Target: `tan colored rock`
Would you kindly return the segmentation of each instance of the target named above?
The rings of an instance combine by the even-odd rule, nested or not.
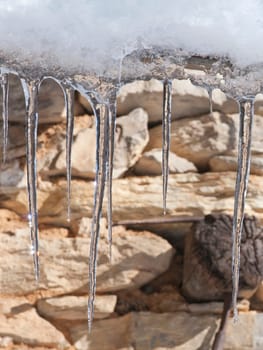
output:
[[[163,89],[163,82],[153,79],[149,81],[135,81],[129,84],[124,85],[120,90],[117,101],[118,111],[118,115],[122,115],[126,114],[135,108],[140,107],[146,110],[149,115],[149,121],[152,122],[162,121]],[[195,86],[188,80],[180,80],[174,79],[172,83],[172,119],[201,115],[210,112],[209,100],[207,90],[201,87]],[[229,113],[233,113],[237,112],[237,104],[222,92],[213,91],[213,106],[214,110],[225,111]]]
[[[116,144],[114,154],[114,165],[113,174],[114,178],[118,177],[125,173],[130,167],[134,165],[141,155],[143,151],[149,140],[148,127],[147,128],[148,120],[148,115],[142,108],[137,108],[131,112],[126,116],[117,119],[116,124],[117,131]]]
[[[117,130],[114,157],[114,164],[113,177],[116,178],[120,176],[127,171],[130,167],[134,165],[141,155],[149,139],[147,126],[148,118],[147,113],[141,109],[138,108],[130,113],[129,115],[118,118],[116,126]],[[86,128],[80,131],[79,132],[73,144],[72,151],[72,171],[73,175],[91,178],[95,178],[96,158],[96,131],[95,125],[91,128]],[[65,167],[66,151],[64,150],[57,159],[55,167],[56,168],[56,172],[65,173]]]
[[[199,169],[207,168],[209,159],[214,156],[233,149],[233,140],[235,136],[235,127],[232,118],[226,116],[217,112],[213,112],[213,114],[204,115],[198,118],[185,118],[172,122],[171,129],[171,151],[182,157],[187,159],[195,164]],[[149,150],[162,147],[162,125],[150,129],[150,140],[147,146],[147,150]]]
[[[72,174],[91,178],[95,178],[96,154],[96,131],[95,126],[91,128],[86,128],[80,131],[77,136],[73,144],[72,149]],[[56,162],[55,168],[62,173],[65,173],[66,169],[66,152],[64,147],[64,149],[58,158]]]
[[[40,315],[43,317],[57,321],[72,321],[76,320],[87,321],[88,296],[65,296],[63,297],[51,298],[39,300],[37,304],[37,309]],[[114,311],[116,305],[117,299],[117,295],[98,295],[95,300],[94,311],[94,319],[101,319],[109,317]]]
[[[233,214],[235,182],[236,176],[235,172],[197,174],[193,173],[177,174],[170,174],[169,179],[167,203],[168,215],[185,215],[192,216],[209,214],[213,212],[220,212]],[[162,176],[154,177],[132,177],[113,180],[113,221],[136,219],[141,219],[157,217],[162,217],[163,213],[162,202]],[[56,181],[50,190],[38,190],[39,223],[43,224],[58,225],[67,227],[71,225],[67,220],[66,205],[66,180]],[[93,182],[88,182],[72,180],[72,198],[71,202],[72,212],[72,224],[83,217],[92,217],[93,205],[94,186]],[[251,175],[249,181],[248,192],[246,202],[246,214],[255,215],[263,223],[263,185],[261,176]],[[27,215],[27,197],[26,190],[14,188],[10,189],[0,189],[3,196],[2,207],[14,211],[23,216]],[[178,231],[178,224],[166,224],[161,226],[170,233]],[[103,217],[106,217],[106,205],[103,211]],[[156,224],[151,226],[156,228],[161,227]],[[184,228],[180,227],[179,233]]]
[[[31,304],[24,298],[0,298],[0,333],[1,337],[7,337],[16,343],[22,343],[34,346],[56,347],[62,349],[68,348],[70,346],[63,334],[47,321],[39,316]]]
[[[222,155],[220,156],[216,156],[210,159],[209,164],[211,171],[219,172],[236,171],[237,169],[237,154],[236,156],[226,155]],[[250,172],[252,174],[259,175],[263,175],[263,158],[252,155],[251,161]]]
[[[136,175],[147,176],[147,175],[151,176],[162,175],[162,149],[152,149],[151,151],[145,152],[134,166],[133,170]],[[194,164],[186,159],[178,156],[170,151],[169,158],[169,173],[177,173],[196,172],[197,170]]]
[[[40,281],[38,287],[35,283],[29,241],[24,235],[16,236],[1,234],[0,247],[1,251],[0,262],[0,277],[1,281],[0,294],[15,294],[20,295],[32,292],[38,289],[49,290],[50,294],[56,295],[64,293],[72,293],[76,291],[88,294],[88,262],[90,238],[68,238],[40,239]],[[99,251],[97,273],[97,291],[101,293],[112,292],[127,288],[140,287],[168,269],[173,254],[173,250],[167,241],[153,234],[145,232],[141,234],[121,228],[115,228],[113,237],[112,264],[108,260],[108,244],[106,239],[101,238],[99,245]]]

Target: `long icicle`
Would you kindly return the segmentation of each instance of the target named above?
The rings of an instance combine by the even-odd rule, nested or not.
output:
[[[74,102],[75,92],[73,88],[69,86],[65,85],[65,87],[63,84],[63,91],[65,100],[66,110],[67,129],[66,138],[66,162],[67,184],[67,220],[70,221],[71,217],[71,181],[72,175],[71,166],[72,144],[73,140],[74,122]]]
[[[35,278],[38,283],[39,280],[40,273],[39,264],[39,251],[38,228],[37,194],[37,167],[36,163],[37,141],[38,115],[38,93],[39,81],[26,81],[25,79],[21,79],[23,89],[25,98],[26,114],[26,145],[27,167],[27,186],[28,190],[29,222],[31,241],[31,246],[34,264]]]
[[[94,200],[94,206],[91,233],[90,253],[89,270],[89,289],[88,312],[88,327],[90,331],[91,329],[94,311],[94,302],[96,290],[96,275],[97,261],[98,245],[100,230],[100,220],[103,202],[105,185],[107,174],[107,155],[108,137],[107,133],[108,121],[108,106],[105,104],[99,104],[96,109],[97,140],[96,155],[96,178]]]
[[[235,198],[233,222],[233,240],[232,263],[232,276],[233,282],[232,299],[234,318],[236,321],[238,316],[237,311],[237,302],[239,283],[240,253],[241,238],[242,232],[244,213],[245,203],[250,167],[250,153],[252,133],[252,128],[254,113],[254,98],[249,97],[243,98],[239,101],[240,115],[239,137],[238,154],[238,166],[235,191]]]
[[[3,100],[2,111],[3,131],[3,161],[5,164],[7,154],[8,134],[8,107],[9,87],[9,77],[8,73],[4,73],[1,78],[2,96]]]
[[[172,96],[172,84],[171,80],[166,79],[163,84],[163,104],[162,137],[163,141],[162,150],[162,166],[163,188],[163,213],[166,214],[166,210],[167,192],[168,187],[169,165],[170,139],[171,127],[171,118]]]
[[[114,150],[115,139],[116,117],[116,93],[114,95],[109,103],[109,137],[108,156],[107,179],[107,200],[108,198],[107,207],[107,212],[108,232],[109,255],[109,259],[111,262],[112,254],[112,186],[113,172]]]

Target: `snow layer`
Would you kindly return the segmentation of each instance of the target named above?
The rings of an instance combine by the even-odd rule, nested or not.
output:
[[[263,62],[262,40],[263,36],[263,0],[119,0],[0,0],[0,34],[1,50],[6,54],[14,54],[18,57],[27,58],[47,64],[55,62],[64,67],[83,67],[95,69],[113,59],[119,60],[123,53],[143,46],[148,48],[157,45],[166,48],[182,48],[198,54],[212,54],[228,56],[239,65],[245,65]]]

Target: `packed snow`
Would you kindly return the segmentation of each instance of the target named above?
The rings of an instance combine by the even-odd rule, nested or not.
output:
[[[118,60],[122,55],[140,47],[150,48],[156,46],[173,49],[180,48],[198,54],[228,56],[235,62],[242,66],[263,62],[263,52],[261,45],[263,34],[263,2],[259,0],[203,0],[197,1],[191,0],[81,0],[77,1],[73,0],[0,0],[0,40],[2,53],[41,62],[47,64],[55,62],[64,67],[83,67],[93,69],[112,60]]]

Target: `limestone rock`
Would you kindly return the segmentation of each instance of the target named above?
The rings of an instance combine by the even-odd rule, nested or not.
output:
[[[129,84],[124,85],[120,90],[117,101],[118,111],[118,115],[127,114],[136,107],[140,107],[146,110],[149,115],[149,121],[152,122],[162,121],[163,85],[160,81],[153,79],[149,81],[135,81]],[[188,80],[180,80],[174,79],[172,83],[172,119],[199,115],[211,112],[210,111],[209,100],[207,91],[203,88],[195,86]],[[222,92],[213,91],[213,109],[229,113],[233,113],[237,112],[237,106],[236,102],[226,97],[226,95]]]
[[[233,213],[234,195],[236,176],[235,172],[227,173],[211,173],[197,174],[193,173],[177,174],[170,174],[169,178],[167,204],[168,215],[177,215],[200,216],[216,212]],[[113,180],[113,221],[140,219],[161,217],[163,212],[162,203],[162,177],[132,177]],[[66,180],[61,180],[49,191],[38,191],[39,222],[43,224],[69,226],[66,213]],[[93,208],[94,183],[72,180],[72,198],[71,202],[72,212],[72,221],[79,220],[83,217],[91,217]],[[262,177],[251,174],[250,178],[246,203],[246,212],[250,215],[255,215],[263,223],[263,194]],[[10,199],[2,202],[3,207],[14,211],[22,215],[26,214],[27,198],[25,190],[17,190],[11,193],[5,192],[5,196]],[[154,225],[150,228],[159,228],[163,231],[174,233],[178,231],[178,224]],[[102,216],[106,217],[106,208],[104,208]]]
[[[136,175],[144,175],[154,176],[162,174],[162,149],[152,149],[151,151],[145,152],[135,165],[133,170]],[[196,172],[197,170],[194,164],[186,159],[178,156],[170,151],[169,158],[169,173],[177,173]]]
[[[80,131],[76,137],[72,147],[72,158],[71,162],[72,168],[72,174],[91,178],[95,178],[96,154],[96,131],[95,126],[91,128],[86,128]],[[65,148],[59,156],[56,162],[55,169],[65,174],[66,160],[66,153]]]
[[[114,178],[118,177],[125,173],[130,167],[134,165],[141,155],[143,151],[149,140],[148,128],[147,126],[148,120],[148,116],[146,112],[141,108],[137,108],[131,112],[126,116],[117,119],[116,124],[117,132],[118,134],[116,138],[116,145],[114,153],[114,165],[113,174]]]
[[[143,150],[147,143],[149,138],[147,125],[148,119],[147,113],[141,109],[137,108],[128,115],[118,118],[116,125],[117,130],[114,157],[114,164],[113,177],[116,178],[120,176],[132,166],[133,166],[141,155]],[[96,156],[96,131],[95,125],[91,128],[86,128],[78,132],[72,148],[72,171],[73,175],[91,178],[95,178]],[[65,172],[65,167],[66,151],[64,150],[57,159],[55,167],[58,172]]]
[[[0,264],[0,274],[1,278],[0,293],[5,294],[23,294],[32,292],[38,289],[49,290],[50,294],[57,295],[63,293],[72,293],[76,291],[88,294],[88,258],[90,238],[68,238],[40,239],[40,259],[41,263],[40,274],[40,282],[37,288],[34,279],[32,257],[29,253],[29,242],[23,235],[19,237],[1,234],[0,245],[1,249]],[[171,246],[162,238],[146,232],[142,235],[132,231],[126,231],[122,228],[116,228],[114,231],[112,253],[112,264],[108,260],[108,244],[106,239],[100,239],[97,273],[97,291],[101,293],[112,292],[126,288],[140,287],[168,269],[173,253]]]
[[[46,318],[58,321],[64,320],[71,321],[78,320],[87,321],[87,310],[88,296],[65,296],[61,297],[44,299],[39,300],[37,304],[37,309],[40,315]],[[94,311],[94,319],[101,319],[109,317],[114,311],[116,304],[117,300],[117,296],[113,295],[98,295],[95,300]]]
[[[57,347],[61,349],[69,348],[69,344],[65,339],[64,335],[48,322],[39,316],[31,304],[24,298],[0,298],[0,336],[5,337],[7,336],[16,343],[22,343],[34,346]]]
[[[252,130],[252,134],[251,151],[253,155],[257,156],[262,155],[263,151],[263,146],[262,148],[263,140],[263,136],[261,132],[261,131],[263,127],[263,119],[261,115],[254,114],[254,120]],[[239,114],[231,114],[233,115],[229,116],[233,121],[235,130],[236,137],[232,140],[236,141],[233,143],[232,154],[237,152],[238,142],[239,122]]]
[[[198,118],[185,118],[172,122],[171,129],[171,151],[182,157],[187,159],[195,164],[198,168],[203,169],[207,168],[209,159],[214,156],[233,149],[233,144],[235,136],[235,127],[232,119],[218,112],[214,112],[213,114],[204,115]],[[150,140],[146,150],[149,150],[162,147],[162,126],[157,126],[149,130],[150,136]]]
[[[219,172],[221,171],[225,172],[230,171],[236,171],[237,169],[237,154],[236,156],[226,155],[219,155],[221,156],[216,156],[210,159],[209,164],[211,171]],[[263,158],[261,157],[256,156],[252,155],[251,160],[250,173],[252,174],[259,175],[263,175]]]

